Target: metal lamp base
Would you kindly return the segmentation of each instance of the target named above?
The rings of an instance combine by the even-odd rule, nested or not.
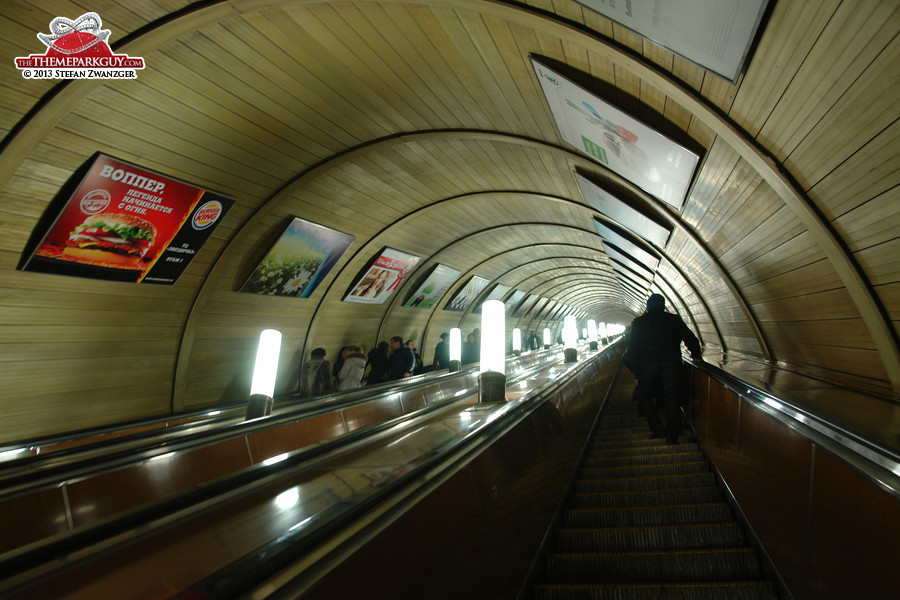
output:
[[[491,371],[487,371],[479,374],[479,403],[493,403],[506,402],[505,392],[506,390],[506,375]]]
[[[272,397],[267,396],[263,394],[254,394],[249,397],[245,419],[245,421],[270,415],[272,411],[274,401]]]
[[[577,362],[578,358],[577,357],[577,349],[573,348],[566,348],[564,352],[565,360],[566,363],[572,363]]]

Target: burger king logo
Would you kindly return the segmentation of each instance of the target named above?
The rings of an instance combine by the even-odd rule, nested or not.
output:
[[[110,193],[104,189],[97,189],[89,192],[82,197],[80,204],[81,211],[85,214],[92,215],[98,214],[104,210],[109,206],[111,199]]]
[[[209,201],[201,206],[195,213],[192,219],[192,227],[198,231],[206,229],[215,223],[221,215],[223,211],[223,205],[218,201]]]

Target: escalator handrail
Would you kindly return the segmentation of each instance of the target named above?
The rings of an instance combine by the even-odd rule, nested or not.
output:
[[[64,569],[89,561],[92,554],[84,549],[95,545],[99,554],[111,552],[111,545],[117,547],[152,534],[158,530],[157,521],[168,527],[202,515],[219,503],[239,500],[242,495],[251,493],[265,479],[283,476],[287,472],[308,467],[311,461],[325,457],[395,427],[402,422],[418,420],[423,414],[415,411],[387,421],[377,423],[324,443],[292,452],[288,458],[272,465],[256,465],[231,475],[131,510],[88,526],[9,552],[0,559],[0,582],[36,568],[39,573],[44,564],[49,573],[65,562]],[[358,511],[370,509],[368,504],[361,507],[344,507],[339,519],[322,522],[310,522],[308,530],[292,532],[292,552],[297,551],[297,540],[314,530],[318,534],[309,539],[319,539],[322,533],[344,526],[347,519],[356,518]],[[592,361],[585,362],[570,366],[564,374],[536,393],[544,398],[575,376]],[[440,457],[433,458],[384,488],[384,493],[391,493],[429,467]],[[477,430],[466,434],[464,443],[473,445],[490,431]],[[503,419],[488,422],[491,432],[509,425]],[[285,537],[281,536],[272,542],[272,549],[285,542]],[[77,548],[79,557],[70,563],[66,558]],[[423,407],[430,410],[439,410],[441,402]],[[451,452],[452,448],[442,448],[441,455]],[[452,402],[461,401],[461,397],[453,397]],[[39,577],[46,577],[48,573],[40,573]],[[607,353],[605,347],[598,355]]]
[[[189,452],[200,447],[278,427],[290,422],[302,420],[372,402],[397,393],[397,380],[383,385],[374,386],[375,396],[366,388],[331,394],[311,399],[287,411],[255,420],[232,422],[226,427],[208,428],[203,424],[194,423],[189,428],[169,431],[161,440],[162,432],[156,432],[157,436],[145,436],[147,443],[122,449],[113,449],[98,456],[77,457],[75,462],[52,463],[58,458],[54,455],[44,456],[42,462],[47,466],[41,467],[35,457],[22,463],[17,469],[6,468],[5,473],[0,469],[0,500],[23,495],[47,488],[59,486],[61,482],[93,476],[139,463],[160,455],[176,452]],[[479,367],[475,364],[465,369],[430,377],[426,374],[409,383],[403,380],[402,392],[408,392],[460,378],[466,378]],[[555,351],[551,350],[533,355],[531,359],[540,361]],[[536,366],[522,370],[518,377],[525,376],[534,369],[539,369],[543,363],[539,362]],[[522,361],[521,356],[509,361],[513,365]],[[198,431],[190,431],[198,427],[204,427]],[[443,399],[439,404],[451,399]]]
[[[203,426],[213,426],[235,424],[235,420],[243,420],[246,409],[246,401],[185,412],[74,431],[52,436],[3,443],[0,447],[0,480],[5,472],[27,469],[32,470],[49,461],[78,460],[79,456],[105,450],[115,453],[115,448],[145,440],[154,440],[150,445],[156,445],[161,437],[178,437],[187,430]],[[324,395],[313,398],[300,396],[296,391],[276,395],[277,416],[283,416],[295,410],[302,412],[309,411],[314,407],[339,401],[346,404],[339,408],[344,408],[355,402],[369,402],[373,393],[383,395],[389,390],[396,388],[397,380]],[[403,380],[404,390],[408,391],[433,384],[437,381],[467,373],[477,368],[477,363],[455,372],[429,372]],[[67,446],[58,450],[15,458],[16,453],[54,446]],[[538,356],[551,350],[537,351],[527,356]],[[516,357],[509,359],[513,363],[522,361],[524,357]],[[330,410],[338,409],[335,403]]]
[[[797,402],[791,400],[791,393],[764,387],[754,382],[726,370],[715,364],[684,355],[683,360],[781,423],[819,445],[824,447],[872,481],[896,497],[900,498],[900,453],[875,443],[838,424],[799,406]]]

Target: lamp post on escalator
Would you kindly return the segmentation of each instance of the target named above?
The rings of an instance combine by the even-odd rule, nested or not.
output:
[[[506,381],[505,370],[505,305],[498,300],[488,300],[482,306],[479,388],[479,403],[496,402],[505,402]]]
[[[461,365],[461,330],[458,328],[453,328],[450,330],[449,349],[449,372],[454,372],[459,370]]]
[[[565,362],[570,363],[577,362],[577,342],[578,334],[577,330],[576,319],[574,315],[567,315],[564,320],[563,337]]]
[[[245,420],[255,419],[271,414],[274,402],[273,398],[280,353],[282,338],[281,332],[273,329],[266,329],[261,332],[257,351]]]

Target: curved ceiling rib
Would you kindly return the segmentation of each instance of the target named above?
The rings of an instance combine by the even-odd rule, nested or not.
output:
[[[833,266],[862,319],[895,390],[900,389],[900,355],[896,332],[880,299],[846,245],[781,163],[724,114],[717,111],[700,96],[649,62],[556,15],[522,5],[499,1],[453,0],[409,0],[404,4],[419,4],[449,8],[516,23],[587,49],[640,79],[641,84],[657,90],[695,116],[753,167],[809,232]],[[267,199],[226,244],[200,287],[185,323],[173,379],[176,397],[182,388],[196,331],[196,315],[202,310],[226,267],[239,259],[238,249],[270,228],[265,222],[284,201],[311,179],[372,152],[380,152],[395,144],[414,144],[422,140],[483,140],[537,149],[562,156],[573,165],[598,169],[598,165],[562,147],[520,135],[459,129],[398,134],[366,142],[342,151],[303,171]],[[285,5],[318,4],[322,0],[233,0],[199,5],[139,30],[116,48],[139,56],[219,20]],[[0,187],[6,185],[47,131],[101,83],[79,81],[79,85],[61,84],[48,93],[40,105],[6,138],[0,173]],[[694,227],[653,199],[634,190],[686,235],[718,272],[746,319],[763,355],[773,358],[762,327],[736,282]],[[446,203],[481,195],[507,193],[540,197],[582,208],[587,214],[591,210],[574,200],[525,191],[487,191],[436,200],[384,226],[343,261],[342,270],[368,252],[394,228]],[[724,338],[704,297],[676,261],[662,250],[662,254],[701,302],[724,347]],[[321,298],[327,297],[342,271],[335,271]],[[671,276],[659,278],[678,297],[678,291]],[[454,242],[425,256],[427,262],[457,242]],[[593,306],[585,295],[576,307]],[[696,304],[679,298],[685,308]],[[548,223],[557,229],[563,224]],[[621,184],[633,190],[626,181]]]
[[[736,150],[751,164],[808,229],[831,262],[855,303],[886,367],[895,389],[900,391],[900,350],[893,327],[869,283],[833,230],[774,159],[754,141],[724,116],[713,110],[694,92],[671,79],[651,65],[572,23],[565,23],[548,13],[529,7],[498,2],[486,3],[473,0],[442,0],[437,4],[488,13],[501,18],[521,21],[533,28],[555,33],[563,39],[574,37],[659,90],[689,110]],[[254,12],[283,3],[278,1],[233,0],[204,6],[180,15],[176,19],[166,18],[147,26],[135,37],[115,46],[117,50],[140,56],[188,32],[242,12]],[[48,95],[49,99],[7,142],[0,171],[0,188],[4,185],[39,140],[78,102],[100,83],[89,80],[78,86],[62,84]],[[760,341],[764,339],[751,312],[746,314]],[[426,0],[407,0],[412,3],[435,4]],[[761,349],[770,356],[767,346],[763,340]]]

